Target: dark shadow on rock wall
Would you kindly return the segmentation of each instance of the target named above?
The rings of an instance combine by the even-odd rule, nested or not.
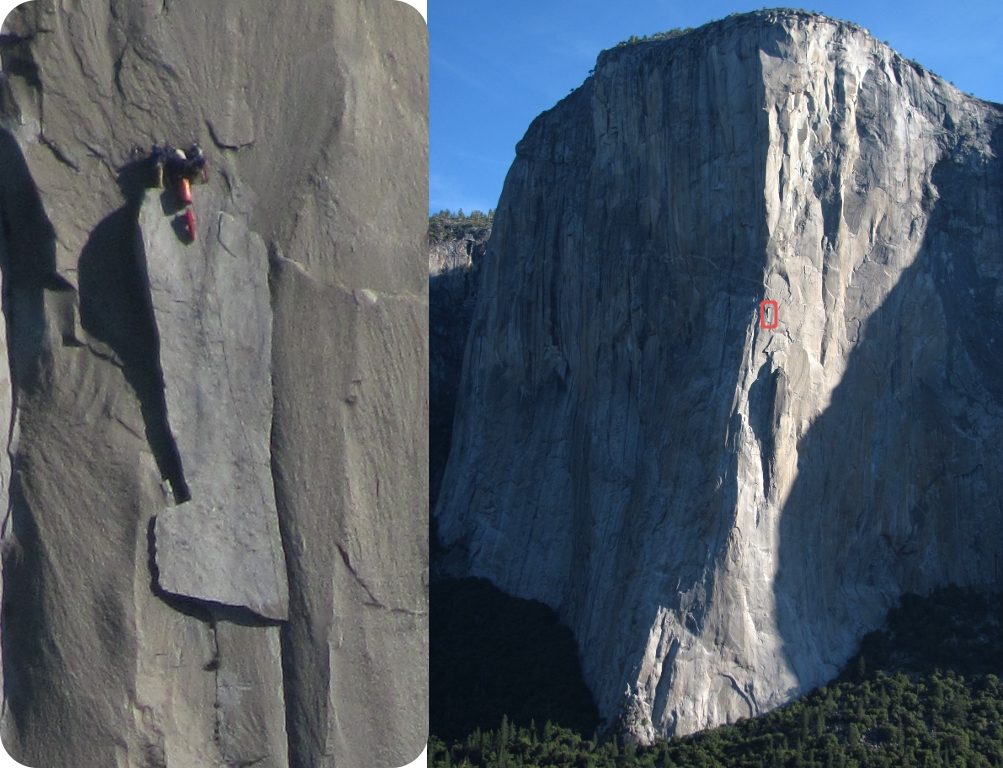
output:
[[[964,152],[943,159],[933,170],[926,237],[913,264],[906,268],[880,307],[862,324],[860,336],[829,405],[800,441],[796,482],[782,512],[775,584],[778,624],[788,661],[804,690],[826,681],[856,650],[860,634],[878,626],[903,592],[923,593],[948,582],[988,585],[999,579],[992,564],[1003,559],[1003,523],[990,490],[1001,467],[991,419],[979,418],[986,407],[999,408],[1003,391],[1003,308],[997,298],[1000,226],[1003,216],[1001,131],[994,135],[995,160]]]
[[[479,275],[476,267],[468,268],[455,268],[430,277],[429,282],[430,377],[429,384],[429,477],[430,487],[429,500],[430,510],[434,509],[449,452],[454,420],[454,412],[459,388],[465,345],[476,298],[475,286]]]
[[[162,477],[170,481],[176,501],[180,503],[190,498],[179,455],[167,421],[163,376],[160,365],[160,346],[145,267],[142,239],[138,226],[138,213],[151,175],[148,160],[135,160],[120,170],[118,183],[126,202],[100,222],[92,232],[81,254],[78,265],[81,325],[88,334],[108,345],[117,356],[126,379],[140,402],[147,437]]]
[[[583,681],[576,644],[570,630],[560,623],[554,611],[541,603],[510,597],[483,579],[447,579],[432,585],[430,624],[430,733],[446,740],[462,739],[476,729],[491,730],[498,727],[504,715],[513,723],[527,727],[533,720],[540,728],[547,720],[571,728],[589,739],[600,723],[593,696]]]
[[[57,278],[55,268],[55,233],[16,140],[7,130],[0,130],[0,250],[3,257],[3,312],[7,327],[8,359],[2,363],[10,367],[14,403],[20,392],[31,390],[38,386],[43,375],[47,331],[43,295],[46,290],[65,292],[65,285]],[[36,522],[24,501],[20,479],[22,468],[15,457],[13,461],[9,504],[11,541],[3,554],[3,603],[2,660],[4,672],[4,695],[16,732],[19,723],[30,722],[40,713],[35,692],[42,690],[47,683],[32,672],[45,665],[38,662],[48,650],[40,640],[44,633],[43,596],[46,586],[42,577],[42,554]],[[2,450],[10,450],[5,434]]]

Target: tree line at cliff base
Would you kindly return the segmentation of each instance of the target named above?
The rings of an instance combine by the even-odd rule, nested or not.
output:
[[[893,766],[990,768],[1003,765],[1003,597],[950,586],[925,597],[908,595],[890,612],[884,628],[867,636],[839,678],[799,700],[758,718],[641,748],[625,742],[614,728],[603,734],[590,694],[582,681],[572,638],[546,606],[509,597],[480,580],[459,580],[434,585],[432,625],[432,734],[429,757],[432,768],[657,768],[719,766],[834,768]],[[523,614],[530,616],[528,625],[521,624]]]

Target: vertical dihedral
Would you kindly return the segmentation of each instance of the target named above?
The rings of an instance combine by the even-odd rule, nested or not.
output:
[[[725,19],[674,39],[630,45],[601,54],[593,78],[530,126],[507,179],[483,271],[483,295],[472,322],[452,448],[436,514],[450,572],[487,577],[512,594],[546,601],[573,627],[603,717],[619,717],[638,740],[689,731],[768,710],[832,676],[903,591],[948,582],[983,583],[995,553],[978,543],[1000,531],[997,517],[980,511],[997,490],[1003,456],[992,438],[1002,427],[992,345],[1001,298],[987,287],[1000,277],[999,110],[960,93],[876,41],[858,27],[800,11],[765,11]],[[761,328],[758,310],[763,299],[779,303],[779,328]]]

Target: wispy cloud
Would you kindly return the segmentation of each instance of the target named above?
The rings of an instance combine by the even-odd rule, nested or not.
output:
[[[442,56],[438,56],[433,54],[430,58],[433,76],[437,68],[444,70],[466,83],[489,95],[494,95],[493,89],[486,84],[483,80],[471,74],[468,68],[455,64]]]

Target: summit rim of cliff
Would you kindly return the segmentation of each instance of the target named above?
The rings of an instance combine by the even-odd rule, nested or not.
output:
[[[586,82],[603,66],[624,56],[628,56],[656,46],[676,46],[682,40],[711,34],[715,35],[743,27],[800,25],[810,22],[827,24],[861,34],[892,52],[893,57],[909,65],[920,75],[927,74],[945,82],[963,95],[1003,109],[1003,104],[986,99],[957,87],[951,81],[914,59],[908,58],[887,41],[879,39],[867,27],[852,21],[817,11],[788,7],[777,7],[749,11],[735,12],[692,28],[663,30],[634,39],[622,41],[600,52]]]

